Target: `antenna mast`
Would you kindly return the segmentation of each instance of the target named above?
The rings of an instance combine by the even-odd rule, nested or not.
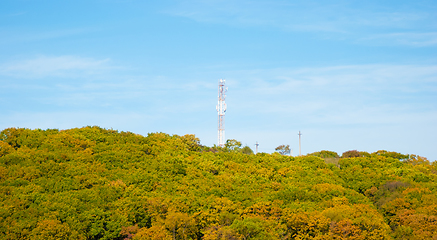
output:
[[[299,156],[303,156],[301,154],[301,134],[302,136],[301,132],[300,130],[298,136],[299,134]]]
[[[218,104],[216,107],[218,114],[218,146],[223,147],[224,147],[225,143],[225,114],[227,106],[226,105],[225,100],[227,89],[225,86],[225,82],[224,78],[219,80],[218,91]]]

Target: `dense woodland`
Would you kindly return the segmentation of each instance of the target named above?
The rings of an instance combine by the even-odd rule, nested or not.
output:
[[[0,239],[7,239],[260,239],[437,239],[437,164],[419,156],[383,151],[373,153],[349,151],[339,156],[336,152],[323,151],[300,157],[261,153],[255,154],[234,140],[229,142],[224,148],[202,146],[194,135],[179,136],[162,133],[152,133],[146,136],[95,127],[86,127],[66,130],[36,130],[11,128],[3,130],[0,135]]]

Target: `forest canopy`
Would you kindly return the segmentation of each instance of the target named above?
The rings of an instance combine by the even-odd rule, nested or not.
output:
[[[240,142],[232,139],[225,148],[201,146],[199,139],[192,135],[179,136],[162,133],[151,133],[146,136],[102,128],[94,126],[64,130],[52,129],[43,130],[37,129],[9,128],[0,132],[0,239],[255,239],[437,239],[437,164],[422,157],[383,150],[371,153],[352,150],[341,155],[327,150],[299,157],[262,153],[254,154],[250,149],[243,150]]]

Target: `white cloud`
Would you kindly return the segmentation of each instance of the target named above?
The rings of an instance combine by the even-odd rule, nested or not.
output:
[[[235,73],[228,82],[239,81],[234,86],[230,86],[228,110],[246,117],[251,117],[256,121],[259,116],[272,116],[272,121],[276,121],[280,124],[286,122],[291,118],[296,123],[321,125],[326,126],[395,124],[416,121],[411,116],[420,117],[436,113],[437,91],[437,66],[391,65],[350,65],[314,68],[294,69],[273,69],[254,72],[252,71]]]
[[[437,32],[424,32],[420,33],[408,32],[400,32],[396,33],[377,34],[373,35],[357,40],[358,43],[365,43],[365,42],[373,44],[377,44],[387,45],[388,43],[400,45],[405,45],[417,47],[421,47],[432,46],[437,45]]]
[[[396,91],[398,90],[405,91],[405,87],[419,91],[430,90],[430,84],[434,85],[437,84],[437,65],[394,65],[374,64],[372,65],[351,65],[324,67],[304,68],[295,69],[291,68],[266,69],[255,72],[251,71],[245,71],[235,72],[233,78],[242,80],[241,88],[247,89],[252,87],[257,89],[258,93],[271,94],[286,93],[291,91],[295,93],[301,92],[305,93],[309,90],[318,90],[322,91],[326,90],[337,93],[358,89],[361,91]],[[251,79],[257,79],[255,82]]]
[[[431,3],[424,7],[419,4],[411,3],[406,6],[400,4],[387,6],[380,2],[369,2],[365,4],[349,1],[332,1],[328,2],[312,1],[295,1],[291,2],[281,1],[236,1],[222,0],[212,1],[186,0],[166,12],[172,15],[188,18],[201,22],[249,27],[265,27],[281,29],[287,31],[305,32],[319,34],[322,38],[351,41],[361,44],[374,44],[393,45],[393,44],[424,47],[437,45],[435,30],[436,15],[432,12],[436,5]],[[388,34],[385,32],[393,32]]]
[[[56,77],[72,77],[80,75],[90,75],[100,73],[115,67],[109,65],[110,59],[105,59],[99,60],[74,56],[40,56],[34,58],[23,60],[13,61],[6,63],[0,65],[0,75],[24,78],[33,78]]]
[[[155,115],[149,115],[142,113],[126,112],[122,114],[116,113],[89,111],[70,111],[66,112],[58,111],[53,111],[49,112],[23,112],[10,114],[1,119],[0,120],[0,126],[2,130],[9,127],[22,127],[34,129],[38,128],[43,129],[52,128],[65,129],[88,126],[94,126],[94,125],[106,128],[113,128],[122,131],[132,131],[138,133],[142,133],[146,134],[149,131],[143,126],[154,126],[160,117]]]
[[[391,65],[375,64],[373,65],[353,65],[301,68],[253,69],[234,71],[217,71],[223,76],[227,76],[227,83],[229,90],[227,99],[228,107],[226,118],[227,138],[234,138],[249,144],[260,141],[266,151],[271,151],[280,144],[288,143],[291,134],[295,138],[298,130],[303,130],[306,143],[304,153],[323,149],[336,150],[330,147],[331,141],[338,142],[337,146],[357,148],[363,150],[372,149],[373,134],[377,133],[380,140],[377,147],[409,153],[425,154],[432,157],[430,149],[420,150],[419,144],[408,138],[405,142],[419,146],[407,152],[401,149],[408,144],[395,146],[393,136],[401,135],[402,129],[413,129],[423,141],[431,142],[431,134],[436,132],[435,123],[437,116],[437,65]],[[14,89],[15,93],[6,99],[10,102],[18,100],[26,102],[35,101],[37,109],[15,112],[9,110],[7,116],[0,119],[0,125],[4,128],[9,127],[13,124],[19,127],[44,128],[67,128],[94,125],[145,134],[149,132],[161,131],[173,134],[199,133],[203,144],[212,145],[216,142],[216,127],[217,79],[203,80],[162,77],[126,76],[121,75],[101,82],[65,82],[56,85],[54,89],[46,92],[33,91],[31,98],[27,96],[17,97],[21,90]],[[65,73],[73,69],[80,72],[108,67],[109,62],[80,58],[76,61],[66,61],[48,72]],[[350,137],[355,134],[361,136],[342,144],[339,136]],[[205,75],[219,75],[207,68]],[[17,69],[26,70],[26,64],[17,65]],[[336,139],[330,136],[338,131]],[[324,131],[327,136],[320,136]],[[345,151],[350,149],[342,149],[336,151]]]
[[[70,37],[95,31],[97,30],[89,27],[84,28],[59,29],[45,31],[39,31],[36,29],[28,29],[24,32],[17,29],[9,29],[11,30],[4,29],[0,29],[0,34],[2,37],[0,40],[0,44],[6,45],[13,44],[19,42],[23,43],[38,41],[53,39],[66,37]]]
[[[235,72],[228,80],[230,85],[228,94],[227,135],[249,144],[260,142],[264,151],[271,152],[279,144],[290,144],[296,151],[298,144],[297,131],[303,130],[303,153],[319,151],[324,149],[342,152],[353,149],[373,152],[380,149],[423,155],[435,159],[435,153],[431,144],[437,130],[435,123],[437,119],[437,65],[391,65],[375,64],[373,65],[353,65],[290,69],[285,68]]]

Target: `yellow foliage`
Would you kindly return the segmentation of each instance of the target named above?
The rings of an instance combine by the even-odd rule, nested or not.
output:
[[[233,229],[228,226],[212,225],[204,232],[204,237],[203,235],[202,240],[235,240],[242,239],[242,237]]]
[[[190,236],[195,235],[196,227],[196,223],[194,218],[186,213],[180,212],[169,212],[167,215],[165,221],[164,219],[165,228],[172,234],[174,238],[183,239],[189,239]]]
[[[367,237],[364,239],[383,239],[388,238],[390,230],[389,226],[385,223],[383,218],[377,211],[377,210],[365,204],[357,204],[353,205],[342,205],[331,208],[326,209],[321,213],[330,219],[331,219],[331,224],[336,224],[334,229],[333,226],[329,228],[338,230],[334,230],[332,234],[337,234],[339,230],[338,229],[348,229],[349,233],[346,235],[351,238],[337,238],[340,239],[361,239],[359,238],[355,238],[355,229],[358,227],[362,233],[359,234]]]
[[[48,219],[39,221],[36,227],[32,230],[31,234],[31,238],[37,240],[53,240],[64,239],[69,240],[67,239],[76,240],[85,239],[85,237],[77,232],[70,229],[68,225],[59,221],[59,220]]]
[[[358,226],[354,225],[350,219],[345,219],[340,221],[331,223],[330,228],[329,235],[330,239],[341,240],[360,240],[369,239],[366,236]]]
[[[110,186],[118,188],[126,188],[126,184],[120,179],[115,180],[117,181],[111,181],[109,184]]]
[[[414,239],[423,240],[433,239],[437,239],[437,216],[433,215],[419,214],[412,210],[404,210],[398,216],[400,225],[408,227],[412,230],[412,234],[414,237]]]
[[[168,232],[164,226],[153,226],[149,228],[142,228],[134,235],[133,240],[172,240],[173,238],[169,232]]]
[[[7,143],[3,141],[0,141],[0,157],[10,153],[10,152],[14,151],[14,148]]]
[[[345,189],[341,186],[336,184],[324,183],[320,183],[322,184],[317,184],[313,186],[313,190],[314,190],[319,193],[324,194],[328,192],[341,192],[341,193],[345,191]]]

